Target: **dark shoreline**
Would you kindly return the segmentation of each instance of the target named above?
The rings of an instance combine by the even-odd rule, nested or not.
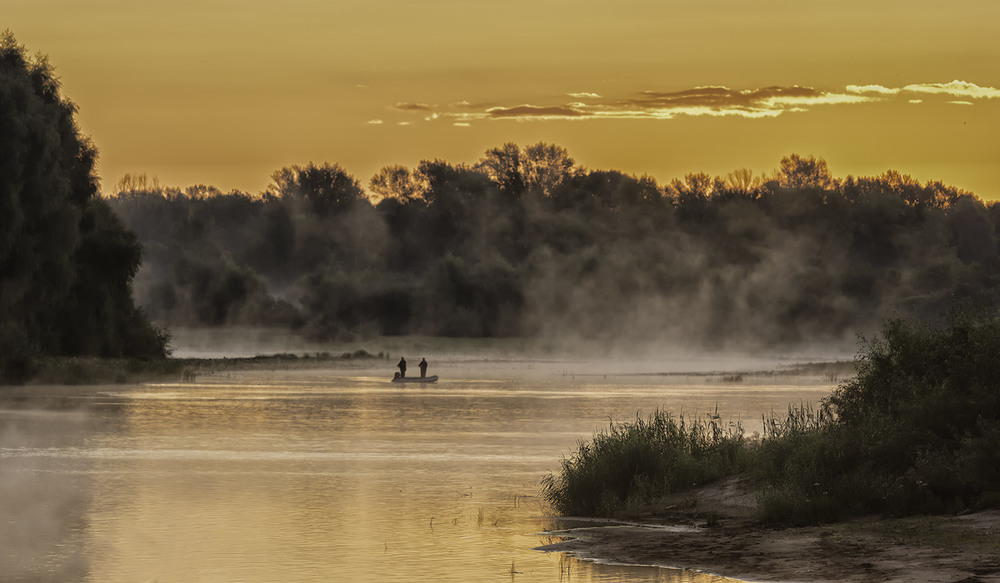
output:
[[[1000,582],[1000,551],[995,533],[1000,525],[1000,513],[993,511],[957,517],[946,516],[905,519],[858,519],[826,526],[773,529],[751,526],[725,526],[681,533],[641,526],[592,529],[580,537],[535,549],[546,552],[564,552],[581,559],[616,564],[646,565],[689,570],[747,581],[818,583],[890,581],[898,582],[931,581],[946,583]]]
[[[326,352],[297,354],[285,353],[244,357],[198,358],[130,359],[87,357],[44,357],[36,360],[34,373],[22,385],[91,385],[118,384],[170,380],[194,380],[198,375],[224,371],[243,370],[272,370],[318,368],[341,365],[347,363],[374,363],[388,360],[386,353],[373,354],[363,350],[336,354]]]
[[[602,526],[598,523],[551,532],[565,540],[535,548],[542,552],[563,552],[580,559],[613,564],[632,564],[688,570],[746,581],[815,583],[891,581],[895,582],[1000,583],[1000,510],[955,515],[929,515],[901,518],[874,516],[809,527],[767,527],[753,519],[756,501],[743,482],[727,480],[661,501],[669,510]]]

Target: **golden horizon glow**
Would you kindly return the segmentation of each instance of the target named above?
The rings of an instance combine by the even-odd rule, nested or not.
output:
[[[363,184],[382,166],[440,158],[456,163],[474,162],[489,148],[509,141],[524,145],[544,141],[564,146],[581,166],[650,175],[663,183],[693,171],[722,175],[739,168],[768,173],[790,152],[825,158],[835,176],[870,176],[894,169],[922,181],[941,180],[990,200],[1000,199],[1000,144],[994,134],[1000,123],[1000,48],[993,29],[1000,20],[1000,3],[964,0],[945,5],[924,0],[869,2],[864,1],[624,0],[619,2],[540,0],[513,0],[502,5],[441,0],[344,0],[127,2],[123,0],[2,0],[7,27],[29,51],[47,54],[63,82],[63,93],[79,106],[78,121],[100,150],[99,170],[106,193],[127,173],[146,174],[169,186],[210,185],[259,193],[279,167],[312,161],[339,163]]]

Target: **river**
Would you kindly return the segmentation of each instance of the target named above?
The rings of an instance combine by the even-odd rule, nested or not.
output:
[[[388,382],[393,364],[382,361],[379,367],[214,373],[188,381],[89,387],[45,386],[0,388],[0,549],[0,569],[5,581],[165,582],[468,581],[553,582],[645,581],[705,583],[725,579],[674,569],[597,564],[534,549],[554,540],[546,531],[567,526],[551,517],[539,495],[539,480],[597,430],[659,408],[694,417],[716,412],[725,420],[742,422],[750,433],[759,429],[761,412],[785,410],[789,403],[816,403],[836,384],[828,378],[705,375],[611,374],[560,364],[462,362],[433,369],[442,379],[434,385],[400,385]]]

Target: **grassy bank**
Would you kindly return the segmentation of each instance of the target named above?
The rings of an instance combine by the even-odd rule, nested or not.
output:
[[[931,327],[896,320],[888,322],[878,338],[865,342],[856,362],[857,376],[841,384],[816,410],[791,408],[785,416],[766,419],[764,434],[750,439],[738,428],[720,428],[716,421],[690,424],[662,412],[610,427],[563,461],[560,471],[544,479],[544,494],[557,511],[568,514],[622,515],[657,498],[728,476],[745,476],[756,488],[762,521],[796,524],[822,523],[873,513],[900,515],[954,512],[1000,506],[1000,343],[1000,316],[956,317],[947,326]]]

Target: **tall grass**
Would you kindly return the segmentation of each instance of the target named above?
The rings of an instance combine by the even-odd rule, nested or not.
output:
[[[784,417],[773,414],[764,418],[762,437],[753,447],[750,474],[758,490],[760,517],[767,522],[787,522],[800,524],[831,521],[839,518],[842,506],[831,494],[831,486],[827,477],[837,473],[832,466],[837,458],[836,452],[831,451],[830,435],[836,418],[828,404],[824,403],[817,409],[804,405],[790,406]]]
[[[572,515],[621,515],[659,496],[697,486],[733,473],[742,466],[742,457],[746,450],[743,429],[739,424],[722,425],[717,418],[689,422],[682,417],[675,418],[668,413],[658,410],[645,419],[637,415],[635,421],[628,423],[611,423],[607,430],[596,434],[591,443],[580,443],[576,452],[561,461],[561,472],[543,477],[543,494],[559,512]]]

